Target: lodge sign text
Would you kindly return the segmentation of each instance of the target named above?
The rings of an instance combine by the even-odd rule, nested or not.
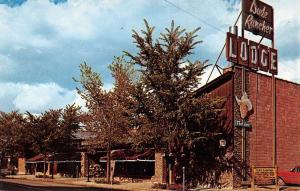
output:
[[[272,74],[277,75],[278,71],[278,54],[277,50],[255,42],[242,37],[239,37],[233,34],[228,32],[226,40],[226,57],[228,61],[244,66],[257,70],[262,70],[260,71],[268,72]]]

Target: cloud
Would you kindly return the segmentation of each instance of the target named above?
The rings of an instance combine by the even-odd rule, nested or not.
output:
[[[11,109],[18,110],[22,112],[28,111],[32,112],[37,113],[50,109],[56,109],[65,107],[67,104],[71,104],[75,103],[80,106],[84,106],[84,103],[77,94],[75,90],[69,90],[62,87],[55,83],[37,84],[12,83],[11,83],[0,83],[0,87],[2,91],[0,93],[0,110],[5,111],[10,111]]]
[[[212,72],[212,66],[210,67],[208,67],[205,72],[201,78],[199,86],[200,87],[204,86],[207,82],[211,82],[211,81],[219,76],[220,76],[220,74],[217,70],[216,67]],[[209,77],[209,81],[208,79]]]
[[[82,111],[86,112],[87,111],[89,110],[87,109],[85,100],[82,99],[80,95],[76,93],[75,98],[73,102],[74,103],[78,106],[80,106]]]
[[[53,82],[49,83],[28,84],[26,83],[13,83],[9,82],[7,83],[0,83],[0,89],[3,91],[0,91],[0,111],[4,111],[19,110],[22,112],[29,111],[35,113],[40,113],[46,110],[64,108],[66,105],[75,103],[75,105],[80,106],[83,111],[87,111],[87,108],[85,106],[85,102],[77,92],[76,90],[67,89]],[[108,91],[112,90],[114,84],[105,84],[103,88]]]
[[[12,75],[14,74],[16,65],[13,60],[9,55],[0,55],[0,74],[2,77],[3,78],[8,77],[6,76]]]
[[[17,4],[9,0],[0,1],[0,78],[1,86],[5,86],[7,93],[0,98],[0,106],[4,107],[7,111],[15,108],[22,109],[29,107],[33,110],[42,110],[46,108],[60,106],[77,99],[74,91],[76,84],[72,81],[72,77],[79,77],[78,65],[85,61],[101,74],[106,89],[111,89],[113,81],[107,67],[112,61],[114,56],[120,56],[123,50],[127,50],[133,53],[137,51],[131,36],[133,29],[139,30],[144,28],[142,19],[146,18],[150,24],[156,26],[155,33],[156,38],[174,20],[176,24],[189,31],[201,26],[197,40],[204,40],[202,44],[198,45],[190,59],[199,59],[203,61],[209,59],[209,64],[214,64],[225,40],[225,34],[229,26],[233,24],[240,11],[240,0],[205,0],[201,1],[195,0],[186,1],[178,0],[170,0],[175,6],[165,1],[131,0],[126,1],[116,0],[49,0],[18,0]],[[298,68],[300,56],[300,21],[298,17],[300,1],[272,0],[265,1],[273,6],[275,11],[275,32],[276,44],[279,54],[279,77],[292,79],[300,82],[297,74],[289,70],[288,65],[292,68]],[[47,92],[53,96],[57,96],[56,100],[43,94],[44,102],[29,96],[37,96],[38,89],[46,88],[51,86],[56,92]],[[223,55],[219,64],[224,67],[227,65]],[[206,81],[209,71],[201,80]],[[213,77],[219,76],[214,72]],[[57,93],[63,90],[63,94]]]
[[[299,76],[300,70],[300,58],[299,58],[295,60],[285,60],[280,63],[279,68],[279,77],[286,80],[297,82],[299,83],[300,81],[300,74]]]
[[[144,28],[142,18],[148,19],[149,23],[156,26],[156,35],[163,31],[165,27],[170,25],[171,20],[175,20],[176,24],[180,25],[191,30],[199,26],[202,26],[199,39],[206,39],[203,45],[195,50],[196,56],[205,59],[214,57],[213,54],[221,47],[216,47],[216,43],[220,36],[214,34],[214,29],[200,22],[189,15],[171,6],[163,1],[159,1],[155,4],[148,1],[137,1],[103,0],[99,1],[89,0],[73,0],[57,4],[43,0],[29,0],[18,6],[12,8],[5,5],[0,5],[0,29],[2,32],[0,36],[0,55],[10,55],[13,62],[17,64],[14,74],[10,75],[4,79],[0,76],[1,81],[11,82],[40,83],[55,82],[62,85],[67,88],[74,88],[74,84],[70,78],[78,76],[78,65],[84,61],[92,65],[95,70],[101,72],[105,82],[109,83],[113,82],[107,68],[107,63],[111,63],[113,56],[119,56],[123,50],[128,50],[134,52],[136,49],[132,43],[131,30]],[[193,1],[186,3],[182,1],[174,1],[178,6],[182,7],[195,14],[199,12],[204,12],[197,17],[203,17],[202,19],[226,31],[224,24],[225,18],[218,17],[220,11],[231,19],[225,22],[230,23],[234,14],[230,11],[223,8],[229,8],[231,4],[224,1],[220,1],[214,0],[201,3],[197,1]],[[213,4],[215,10],[210,15],[206,7],[208,6],[212,7]],[[207,45],[211,45],[208,51],[203,47]],[[211,35],[213,40],[206,38],[207,34]]]

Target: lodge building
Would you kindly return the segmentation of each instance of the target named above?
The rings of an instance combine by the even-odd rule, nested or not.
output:
[[[224,107],[224,113],[226,117],[226,126],[232,129],[230,136],[226,138],[229,145],[227,146],[233,167],[231,173],[226,177],[226,181],[234,188],[238,188],[244,185],[250,186],[252,175],[252,167],[277,167],[279,171],[287,171],[299,165],[300,157],[300,103],[297,98],[300,93],[300,84],[277,78],[274,78],[274,85],[275,89],[272,88],[272,76],[266,74],[260,73],[256,70],[243,68],[245,69],[244,77],[242,67],[236,65],[229,68],[225,69],[223,74],[198,90],[198,95],[205,93],[215,96],[227,98]],[[168,175],[167,164],[165,160],[164,153],[155,153],[155,176],[151,179],[157,182],[164,183],[169,182]],[[244,89],[251,104],[251,109],[247,114],[247,118],[241,120],[241,105],[237,102],[242,96],[243,82],[245,85]],[[245,127],[240,127],[242,123]],[[245,128],[244,135],[242,129]]]
[[[247,123],[251,126],[245,126],[245,138],[243,139],[243,131],[237,122],[241,122],[241,107],[236,99],[242,97],[242,81],[243,79],[242,68],[237,65],[226,70],[224,74],[207,84],[199,90],[202,93],[209,93],[215,96],[222,96],[226,98],[226,112],[227,120],[233,130],[233,134],[231,138],[233,141],[232,149],[233,155],[233,168],[231,178],[233,183],[233,187],[239,187],[243,184],[251,179],[251,167],[268,167],[277,166],[279,171],[288,171],[300,163],[300,104],[298,97],[300,94],[300,84],[276,78],[274,86],[275,90],[272,89],[272,77],[268,75],[257,72],[247,68],[244,75],[245,83],[245,91],[252,104],[252,108],[248,114]],[[245,169],[245,174],[243,178],[243,169]],[[275,100],[273,97],[272,93],[275,93]],[[245,143],[243,147],[243,140]]]

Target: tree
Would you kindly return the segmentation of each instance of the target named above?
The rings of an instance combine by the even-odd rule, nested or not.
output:
[[[27,117],[27,122],[26,124],[29,131],[32,142],[32,148],[36,153],[40,153],[44,155],[44,178],[46,175],[46,164],[47,154],[54,151],[53,150],[54,148],[57,143],[59,135],[58,133],[59,131],[59,119],[61,114],[61,110],[59,109],[57,110],[50,110],[45,112],[40,115],[36,115],[32,114],[29,112],[26,113]]]
[[[2,155],[8,155],[11,157],[17,157],[26,155],[28,152],[27,146],[29,145],[29,141],[25,128],[25,120],[22,114],[17,111],[13,111],[8,113],[2,112],[0,114],[0,146]]]
[[[74,104],[70,105],[66,105],[66,106],[62,111],[59,124],[60,126],[58,135],[57,140],[58,138],[57,145],[54,146],[54,151],[59,152],[71,152],[76,151],[77,147],[76,143],[74,143],[75,134],[81,127],[81,118],[82,112],[80,111],[81,107],[77,106]]]
[[[65,109],[51,109],[39,115],[35,115],[28,112],[26,114],[26,128],[32,141],[31,149],[37,153],[42,153],[44,156],[44,177],[46,173],[46,160],[49,153],[70,151],[74,150],[74,145],[72,141],[75,132],[80,128],[79,123],[80,123],[79,118],[80,113],[79,112],[80,107],[78,107],[74,105],[67,105]]]
[[[196,60],[193,62],[189,60],[189,56],[193,54],[193,50],[200,41],[196,41],[198,28],[191,32],[186,32],[178,26],[176,28],[172,20],[171,27],[161,34],[158,40],[153,40],[154,27],[151,27],[145,20],[146,30],[141,31],[142,35],[133,30],[134,42],[139,51],[136,55],[125,52],[139,68],[141,72],[141,79],[139,84],[136,89],[134,97],[139,102],[138,115],[143,119],[140,123],[140,137],[145,137],[141,139],[140,144],[149,144],[142,141],[149,141],[155,145],[156,149],[166,148],[170,159],[174,159],[175,163],[172,170],[177,170],[176,176],[181,177],[181,170],[184,165],[187,169],[187,182],[196,184],[208,182],[213,183],[211,178],[215,172],[213,169],[202,171],[195,171],[194,168],[205,169],[202,156],[198,155],[199,153],[208,152],[212,164],[217,164],[224,153],[219,147],[219,139],[220,135],[225,136],[227,131],[222,128],[222,121],[218,120],[224,102],[223,98],[214,98],[205,94],[197,96],[197,90],[200,84],[200,81],[208,65],[207,61],[203,62]],[[219,177],[216,177],[216,183]]]
[[[73,79],[81,84],[81,88],[77,88],[78,94],[85,100],[88,111],[85,115],[84,123],[87,129],[96,135],[94,142],[98,147],[106,149],[107,153],[107,171],[106,169],[107,182],[110,182],[110,170],[111,152],[112,148],[127,142],[128,129],[130,125],[129,115],[130,111],[125,105],[130,101],[129,94],[129,90],[133,82],[132,80],[133,76],[133,69],[130,63],[126,63],[122,57],[117,57],[109,67],[115,80],[115,85],[113,89],[109,91],[104,90],[100,75],[92,70],[92,68],[85,63],[81,64],[80,67],[81,74],[79,79]]]

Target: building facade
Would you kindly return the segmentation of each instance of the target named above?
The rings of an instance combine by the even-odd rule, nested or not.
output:
[[[289,170],[299,164],[300,160],[300,102],[297,101],[300,94],[300,85],[295,83],[280,79],[275,78],[275,90],[274,92],[272,87],[272,77],[268,75],[262,74],[250,69],[245,69],[244,83],[243,80],[242,67],[235,66],[227,70],[224,74],[207,84],[198,91],[201,93],[209,93],[213,96],[221,96],[225,97],[227,101],[225,106],[226,110],[227,121],[233,130],[232,140],[233,140],[232,150],[233,154],[233,168],[232,175],[233,187],[239,187],[244,184],[248,184],[251,179],[251,167],[268,167],[277,166],[279,171]],[[238,101],[243,95],[242,86],[243,82],[245,85],[244,89],[251,103],[251,108],[246,119],[242,119],[241,114],[241,106]],[[272,97],[275,91],[275,98]],[[243,134],[243,127],[245,130]]]

